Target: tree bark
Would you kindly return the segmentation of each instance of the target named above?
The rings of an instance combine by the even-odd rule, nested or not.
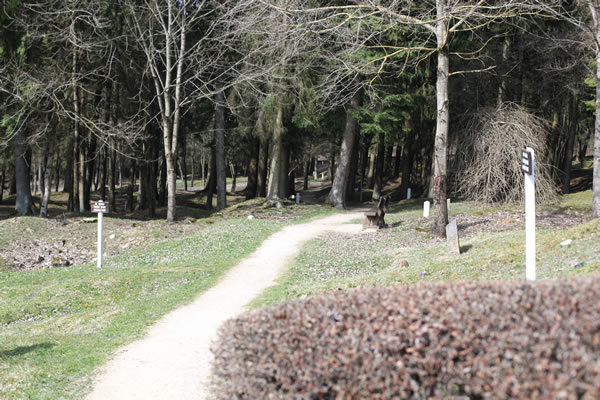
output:
[[[436,7],[438,20],[436,24],[436,34],[438,49],[438,59],[436,89],[437,105],[436,132],[434,146],[434,153],[435,178],[437,185],[437,189],[434,193],[434,204],[436,204],[437,211],[434,222],[433,233],[441,237],[446,237],[446,227],[448,223],[447,196],[447,141],[450,117],[449,109],[448,85],[450,68],[449,61],[448,28],[445,20],[447,0],[436,0]]]
[[[56,156],[56,160],[54,172],[55,182],[55,192],[58,192],[59,188],[61,172],[61,164],[60,151],[57,151]]]
[[[272,134],[272,149],[271,162],[269,174],[268,185],[267,198],[270,202],[281,206],[280,197],[281,188],[280,185],[280,179],[282,166],[283,140],[284,133],[283,118],[283,109],[281,105],[277,109],[275,121]]]
[[[311,158],[307,159],[304,165],[303,172],[303,189],[304,191],[308,190],[309,174],[309,173],[311,169]]]
[[[381,196],[383,188],[383,172],[384,168],[385,148],[385,135],[382,131],[378,135],[378,142],[376,159],[375,164],[375,172],[373,180],[374,181],[372,197],[372,201],[378,201]]]
[[[260,154],[260,140],[255,138],[251,140],[252,151],[249,162],[247,176],[248,179],[247,184],[245,191],[245,195],[246,199],[251,199],[256,197],[257,191],[258,169],[258,161]]]
[[[376,161],[376,152],[372,150],[369,154],[368,160],[369,162],[369,166],[367,174],[368,184],[369,188],[373,188],[374,186],[375,167]]]
[[[226,177],[227,175],[225,159],[225,103],[226,99],[224,91],[220,91],[217,95],[215,113],[215,137],[216,159],[217,196],[217,210],[221,210],[227,207],[226,196]]]
[[[352,154],[349,172],[348,182],[346,188],[346,200],[354,200],[354,195],[356,188],[356,180],[359,164],[359,135],[357,134],[354,139],[353,149]]]
[[[410,176],[412,171],[413,159],[413,145],[414,133],[411,125],[411,128],[405,135],[401,165],[402,174],[402,178],[400,188],[401,199],[406,199],[407,195],[408,188],[410,187]],[[396,157],[399,158],[400,156],[400,150],[398,147]]]
[[[5,186],[6,177],[7,169],[7,158],[4,158],[2,165],[2,168],[0,182],[0,203],[2,202]]]
[[[130,161],[130,166],[129,179],[127,191],[127,204],[126,208],[128,212],[133,212],[135,208],[135,200],[134,193],[136,181],[136,160],[134,159]]]
[[[44,181],[44,188],[42,200],[40,206],[40,217],[44,218],[47,217],[48,213],[47,211],[51,192],[52,166],[53,160],[53,154],[50,148],[48,148],[45,155],[45,170],[43,179]]]
[[[86,188],[89,184],[89,182],[86,183],[86,176],[85,172],[86,164],[86,154],[84,150],[84,145],[82,140],[79,152],[79,174],[78,178],[79,210],[81,213],[89,209],[89,204],[90,203],[86,204],[85,199],[85,192]]]
[[[16,200],[15,209],[18,216],[33,215],[33,203],[30,186],[30,177],[29,164],[26,159],[27,155],[27,147],[25,133],[19,129],[14,136],[15,162],[16,195]]]
[[[279,199],[286,199],[289,195],[289,187],[288,183],[289,181],[288,176],[288,172],[290,168],[290,151],[284,143],[281,148],[281,165],[279,177],[280,182],[279,185]]]
[[[230,172],[232,179],[231,193],[233,194],[236,192],[237,178],[237,174],[236,165],[233,163],[229,163]]]
[[[354,178],[351,174],[352,158],[354,151],[358,128],[357,122],[352,115],[352,111],[360,107],[361,99],[361,94],[359,90],[351,100],[350,106],[346,113],[346,121],[344,133],[340,150],[339,163],[335,175],[331,190],[328,199],[329,203],[334,207],[341,209],[345,209],[348,183],[349,179]]]
[[[260,142],[260,146],[258,162],[257,177],[257,187],[256,192],[258,197],[266,197],[267,191],[267,172],[269,145],[269,140],[263,136],[259,138]]]
[[[208,170],[208,177],[206,186],[207,192],[206,208],[209,212],[212,210],[213,196],[216,190],[217,182],[217,178],[216,171],[217,167],[216,156],[216,148],[214,138],[211,145],[211,153],[210,162]],[[213,126],[214,128],[214,121]]]
[[[596,218],[600,218],[600,49],[598,47],[596,57],[596,102],[595,127],[594,146],[593,169],[593,195],[592,206],[593,216]],[[596,35],[597,43],[600,43],[600,26],[596,25]],[[598,15],[597,11],[595,15]]]
[[[570,108],[567,126],[567,132],[568,136],[566,146],[563,164],[563,174],[562,191],[564,195],[570,193],[570,186],[573,155],[576,130],[577,110],[576,100],[571,96],[569,103]]]

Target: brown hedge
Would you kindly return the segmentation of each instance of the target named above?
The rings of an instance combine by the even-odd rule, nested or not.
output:
[[[219,384],[215,394],[218,399],[400,399],[459,398],[482,399],[530,398],[549,399],[600,399],[600,278],[595,276],[584,279],[541,281],[535,283],[515,282],[440,284],[350,291],[293,302],[248,313],[225,324],[214,349],[215,359],[214,368]]]

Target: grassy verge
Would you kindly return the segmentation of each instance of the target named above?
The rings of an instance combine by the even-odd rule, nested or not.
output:
[[[334,290],[364,286],[406,285],[427,281],[459,281],[524,279],[524,235],[522,221],[514,221],[513,213],[519,209],[511,206],[483,207],[468,203],[452,204],[451,214],[459,219],[477,215],[479,219],[471,221],[471,226],[494,218],[506,227],[499,231],[482,231],[466,235],[461,240],[462,255],[458,256],[449,256],[445,242],[432,236],[427,232],[430,222],[421,218],[420,201],[402,203],[392,209],[392,213],[386,215],[386,221],[392,228],[354,236],[339,234],[330,234],[307,244],[295,262],[274,287],[268,289],[250,305],[256,307],[277,303],[308,295],[317,294]],[[537,228],[537,272],[539,279],[592,272],[600,269],[600,218],[568,229]],[[591,203],[591,192],[585,192],[563,197],[560,201],[539,208],[546,212],[572,212],[574,216],[589,211]],[[571,240],[571,244],[560,244],[567,240]]]
[[[104,269],[98,270],[93,264],[73,267],[41,270],[0,272],[0,398],[21,399],[62,399],[81,398],[90,387],[95,369],[106,361],[116,348],[142,336],[149,325],[176,307],[190,301],[204,290],[212,286],[230,268],[260,245],[263,240],[286,223],[303,221],[330,213],[330,209],[291,206],[283,210],[242,208],[229,213],[229,217],[217,217],[198,225],[194,232],[189,231],[191,225],[179,225],[170,226],[170,235],[176,234],[180,228],[183,237],[149,242],[147,246],[139,246],[117,256],[106,258]],[[43,231],[46,221],[35,218],[14,219],[14,229],[0,231],[0,243],[9,243],[29,235],[33,237]],[[93,237],[94,224],[75,225]],[[154,223],[150,237],[161,234],[160,223]],[[245,217],[250,213],[259,215],[251,221]],[[106,223],[118,223],[108,218]]]

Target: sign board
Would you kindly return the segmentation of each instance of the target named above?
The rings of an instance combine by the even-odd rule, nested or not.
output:
[[[104,201],[100,200],[98,201],[90,201],[90,208],[92,213],[108,213],[109,211],[109,203],[105,203]]]
[[[522,150],[521,167],[522,171],[526,174],[528,175],[532,175],[533,171],[532,153],[526,149]]]

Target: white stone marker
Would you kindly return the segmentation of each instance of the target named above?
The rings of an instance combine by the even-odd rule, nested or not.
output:
[[[526,280],[536,280],[536,239],[535,190],[535,159],[534,150],[528,146],[522,153],[521,168],[524,173],[525,187],[525,203],[526,219],[525,223],[526,229]]]
[[[451,199],[449,197],[447,200],[447,211],[450,212]]]
[[[98,226],[97,259],[97,267],[100,268],[102,267],[103,255],[103,215],[109,211],[109,205],[102,200],[96,202],[92,201],[90,203],[90,208],[92,213],[98,213]]]
[[[411,188],[408,188],[407,191],[407,198],[405,199],[410,200],[411,198]]]
[[[425,218],[429,218],[430,212],[430,203],[429,201],[425,201],[424,204],[423,217]]]
[[[300,192],[297,192],[296,195],[296,204],[299,204],[300,202]]]

